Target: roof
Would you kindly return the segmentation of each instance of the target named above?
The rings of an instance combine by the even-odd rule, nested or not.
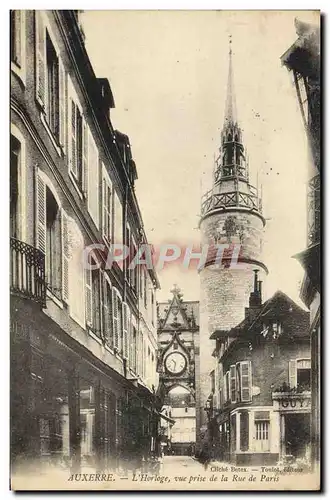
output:
[[[252,318],[246,318],[227,332],[227,336],[235,338],[229,347],[231,351],[234,345],[243,340],[250,341],[261,329],[266,319],[279,318],[277,319],[286,318],[286,323],[289,324],[290,330],[288,338],[305,338],[309,336],[309,311],[304,310],[299,306],[287,295],[279,289],[271,298],[266,301],[262,305],[258,314]]]
[[[182,299],[182,295],[179,288],[174,287],[172,291],[173,297],[166,302],[158,302],[158,315],[159,327],[162,329],[183,329],[198,328],[199,324],[199,301],[186,301]],[[195,326],[192,326],[191,322],[193,318]]]

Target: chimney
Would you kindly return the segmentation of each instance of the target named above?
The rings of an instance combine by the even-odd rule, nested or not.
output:
[[[258,286],[260,298],[260,302],[262,305],[262,281],[260,280],[259,279],[258,284],[260,286]]]
[[[250,294],[249,303],[249,307],[245,307],[245,315],[246,319],[248,317],[252,319],[257,315],[260,309],[261,305],[261,296],[262,282],[258,280],[258,274],[259,270],[255,269],[254,272],[254,288],[252,292]]]

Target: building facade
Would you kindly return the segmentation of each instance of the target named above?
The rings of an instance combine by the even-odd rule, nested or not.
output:
[[[265,221],[262,215],[261,199],[257,190],[249,181],[249,163],[243,142],[242,131],[237,119],[237,115],[233,80],[232,53],[230,48],[229,57],[229,71],[224,121],[220,141],[219,154],[214,166],[213,188],[205,194],[202,200],[200,227],[202,245],[209,245],[208,259],[205,266],[200,272],[200,359],[204,361],[198,369],[197,400],[197,447],[201,449],[203,440],[207,440],[207,422],[206,403],[211,391],[210,376],[213,366],[212,354],[214,347],[210,335],[218,328],[229,329],[243,319],[243,312],[253,285],[253,272],[256,268],[262,273],[267,273],[267,269],[262,260],[262,244]],[[220,266],[217,261],[217,249],[219,245],[226,246]],[[237,254],[239,266],[229,265],[235,253]]]
[[[173,296],[171,301],[158,303],[158,356],[159,390],[162,395],[163,406],[162,413],[174,422],[169,421],[164,425],[163,440],[165,454],[189,455],[194,453],[196,438],[196,402],[195,398],[196,380],[196,364],[198,357],[199,347],[198,340],[199,334],[198,317],[199,313],[198,309],[199,303],[195,301],[184,301],[179,289],[176,285],[172,291]]]
[[[83,466],[102,468],[116,467],[121,460],[148,455],[156,446],[158,422],[156,393],[158,381],[156,369],[157,337],[155,292],[159,284],[154,270],[139,266],[129,269],[129,260],[109,265],[110,245],[124,243],[129,246],[132,258],[147,241],[134,188],[137,175],[128,137],[113,128],[110,116],[114,101],[108,80],[96,77],[84,45],[84,37],[77,11],[11,11],[11,123],[10,194],[11,388],[11,449],[13,466],[22,462],[52,463],[76,470]],[[98,245],[95,250],[83,253],[91,245]],[[88,254],[88,266],[82,259]]]
[[[310,158],[307,200],[307,248],[295,256],[299,260],[305,271],[301,292],[301,298],[310,311],[311,358],[312,366],[312,463],[317,464],[320,459],[320,421],[321,417],[320,404],[321,383],[320,379],[321,347],[321,293],[320,279],[321,203],[321,179],[320,175],[321,163],[321,92],[320,69],[320,27],[301,22],[296,20],[295,25],[298,38],[280,59],[293,76],[298,101],[308,141]]]
[[[309,466],[311,450],[310,422],[311,418],[311,368],[309,322],[309,313],[299,307],[283,293],[279,291],[261,305],[261,292],[256,278],[254,292],[251,293],[249,306],[245,311],[245,319],[234,327],[226,331],[220,330],[214,332],[212,337],[216,340],[214,376],[214,388],[209,406],[209,418],[213,441],[215,456],[219,459],[239,465],[268,465],[298,461]]]

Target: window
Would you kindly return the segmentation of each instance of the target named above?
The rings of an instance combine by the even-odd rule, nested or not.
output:
[[[130,363],[131,368],[135,373],[137,370],[137,332],[136,328],[133,324],[132,326],[131,343]]]
[[[269,451],[269,421],[267,420],[259,420],[255,421],[255,441],[256,439],[255,445],[256,451],[263,452]]]
[[[103,276],[104,284],[103,311],[103,333],[106,344],[110,347],[113,347],[113,335],[112,312],[112,291],[111,286],[105,274]]]
[[[61,294],[61,253],[59,249],[61,249],[61,223],[60,210],[58,205],[51,190],[47,186],[46,191],[46,275],[47,285],[50,291],[56,296],[60,298]]]
[[[47,104],[46,113],[47,121],[51,131],[58,140],[59,138],[59,64],[57,55],[48,33],[46,31],[46,50],[47,82]]]
[[[117,193],[118,192],[115,192],[114,197],[114,216],[115,220],[114,221],[115,225],[114,234],[114,239],[115,239],[114,243],[118,243],[121,244],[123,240],[123,222],[122,205],[119,197]]]
[[[236,402],[236,365],[231,365],[230,368],[230,395],[231,401],[232,403]]]
[[[311,363],[310,359],[300,359],[296,360],[289,360],[289,385],[291,389],[295,387],[300,390],[310,390],[311,382]]]
[[[36,98],[41,108],[42,112],[41,118],[59,154],[61,154],[61,149],[57,146],[61,145],[64,153],[66,145],[66,109],[67,105],[66,76],[63,65],[59,57],[59,51],[55,44],[55,39],[48,24],[47,17],[43,11],[35,11],[35,41],[36,63],[36,76],[35,80],[36,88]]]
[[[23,19],[24,13],[20,10],[12,10],[10,13],[10,23],[11,45],[11,61],[19,67],[23,66],[22,65],[23,53],[22,55],[23,43]]]
[[[21,150],[19,141],[15,137],[11,136],[11,146],[10,169],[10,236],[18,239],[19,225],[19,185],[18,178],[19,174],[20,154],[20,150]]]
[[[102,199],[103,215],[102,224],[103,232],[103,236],[107,243],[111,243],[112,239],[112,226],[111,228],[112,220],[112,193],[111,182],[103,164],[103,194]]]
[[[241,389],[241,400],[242,402],[246,402],[251,401],[252,397],[252,384],[251,369],[251,365],[250,361],[244,361],[240,363],[240,372],[241,378],[240,376],[241,382],[240,381]]]
[[[101,280],[100,269],[86,269],[86,320],[87,324],[90,328],[97,336],[101,337],[101,310],[102,312],[101,303]],[[98,263],[92,258],[90,258],[90,262],[93,267]]]
[[[77,182],[80,189],[82,189],[83,185],[83,126],[82,115],[78,107],[75,102],[71,98],[70,102],[71,108],[71,149],[70,166],[70,170]]]
[[[128,360],[129,352],[129,342],[130,320],[130,311],[128,305],[125,303],[123,303],[122,308],[123,333],[122,343],[122,347],[123,357]]]
[[[272,335],[273,339],[276,339],[281,335],[282,331],[282,327],[281,323],[277,321],[272,323],[271,326]]]
[[[69,308],[70,316],[81,326],[85,328],[86,324],[85,311],[85,296],[84,289],[85,285],[84,281],[85,267],[82,257],[85,246],[83,236],[77,223],[68,217],[63,211],[62,225],[63,239],[65,241],[65,245],[70,247],[69,252],[63,252],[63,267],[68,267],[68,296],[66,300],[69,304]]]
[[[230,384],[229,371],[227,371],[225,375],[225,400],[226,402],[230,400]]]
[[[122,337],[123,333],[122,322],[122,300],[120,296],[118,291],[114,288],[112,290],[112,296],[113,318],[113,326],[114,346],[119,352],[122,348]]]

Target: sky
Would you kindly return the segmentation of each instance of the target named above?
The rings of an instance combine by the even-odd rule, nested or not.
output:
[[[301,266],[292,256],[306,247],[306,185],[309,165],[308,147],[291,75],[281,64],[280,57],[296,40],[294,18],[317,23],[317,14],[311,11],[84,11],[81,17],[86,37],[86,48],[97,77],[107,77],[110,82],[116,106],[111,112],[112,126],[128,135],[138,172],[136,191],[149,243],[157,246],[163,243],[198,244],[200,237],[198,228],[201,196],[212,186],[213,160],[220,143],[220,133],[223,123],[228,67],[228,39],[232,36],[233,64],[238,120],[243,132],[243,142],[249,154],[251,183],[262,185],[263,211],[266,222],[263,259],[269,270],[263,289],[265,300],[280,288],[301,306],[299,291],[303,274]],[[199,277],[195,269],[187,270],[172,264],[157,274],[162,288],[157,295],[159,301],[168,299],[174,283],[178,284],[186,300],[199,300]]]

